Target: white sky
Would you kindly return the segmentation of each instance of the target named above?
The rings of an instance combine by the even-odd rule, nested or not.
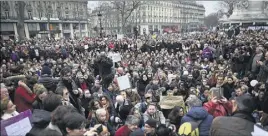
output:
[[[197,1],[197,3],[203,4],[205,8],[206,12],[205,11],[205,15],[209,15],[209,14],[217,12],[219,8],[219,1]],[[88,6],[92,9],[96,7],[97,7],[98,3],[98,1],[88,1]]]

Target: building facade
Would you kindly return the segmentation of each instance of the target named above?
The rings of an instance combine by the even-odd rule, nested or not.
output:
[[[195,3],[197,2],[176,1],[178,2],[172,1],[150,1],[140,7],[140,20],[139,20],[141,33],[150,33],[157,32],[161,33],[166,32],[179,32],[187,30],[192,30],[197,29],[204,24],[205,10],[205,8],[201,5]]]
[[[62,1],[25,1],[24,16],[24,26],[26,38],[31,38],[35,37],[42,38],[50,37],[59,38],[71,38],[88,36],[88,18],[88,13],[87,2],[79,1],[80,2],[74,1],[73,2],[69,1],[64,2]],[[19,11],[19,3],[14,1],[1,1],[1,37],[5,39],[10,38],[18,38],[18,32],[17,27]]]
[[[126,26],[126,33],[132,33],[134,27],[137,27],[141,35],[145,33],[147,34],[155,32],[161,33],[166,32],[179,32],[189,30],[196,30],[204,24],[205,10],[204,6],[196,3],[197,2],[175,1],[145,1],[147,2],[142,2],[140,6],[132,12],[131,16],[128,19],[128,23]],[[102,19],[102,23],[104,31],[108,33],[118,33],[118,31],[121,26],[121,21],[120,17],[115,8],[104,8],[102,11],[101,8],[97,8],[94,14],[98,13],[98,11],[101,11],[103,15]],[[99,23],[99,18],[94,18],[97,19],[96,23]],[[97,26],[100,24],[94,24]],[[108,20],[107,22],[104,20]],[[107,5],[109,4],[104,4]],[[109,5],[112,6],[114,5]]]

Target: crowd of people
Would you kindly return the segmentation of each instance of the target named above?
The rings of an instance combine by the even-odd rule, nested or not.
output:
[[[251,136],[256,126],[267,135],[268,127],[268,101],[268,32],[264,30],[252,31],[242,31],[237,36],[230,38],[224,33],[219,31],[215,32],[206,32],[191,34],[166,34],[155,36],[140,36],[136,39],[130,38],[116,39],[112,37],[105,38],[65,39],[56,40],[32,39],[20,42],[10,40],[1,42],[1,76],[1,120],[7,120],[27,110],[32,110],[32,129],[25,135],[30,136],[38,136],[42,135],[51,136],[190,136],[224,136],[229,135],[238,136]],[[170,109],[164,109],[160,103],[163,97],[169,95],[181,98],[183,104],[174,106]],[[132,87],[121,90],[117,78],[128,75]],[[114,54],[121,54],[121,60],[116,62],[110,57]]]

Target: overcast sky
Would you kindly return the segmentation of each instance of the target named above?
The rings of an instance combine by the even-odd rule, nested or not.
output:
[[[205,11],[205,15],[209,15],[208,14],[217,12],[219,8],[219,1],[198,1],[198,3],[203,4],[205,8],[206,12]],[[98,1],[88,1],[88,4],[91,9],[95,8],[98,4]]]

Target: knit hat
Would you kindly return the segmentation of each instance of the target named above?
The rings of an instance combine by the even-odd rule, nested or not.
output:
[[[252,113],[254,110],[254,106],[255,104],[253,98],[249,95],[241,95],[243,96],[239,96],[235,98],[235,100],[237,104],[238,108],[240,111],[244,111],[250,113]]]
[[[138,129],[134,131],[129,135],[132,136],[144,136],[144,131],[140,130],[142,129]]]
[[[198,98],[196,95],[190,95],[186,100],[187,105],[190,107],[201,107],[202,105],[202,101],[199,99]]]
[[[155,128],[157,127],[157,121],[153,119],[150,119],[146,121],[145,124],[148,124],[150,127]]]
[[[51,75],[51,68],[50,70],[49,66],[43,66],[41,71],[41,75]]]

